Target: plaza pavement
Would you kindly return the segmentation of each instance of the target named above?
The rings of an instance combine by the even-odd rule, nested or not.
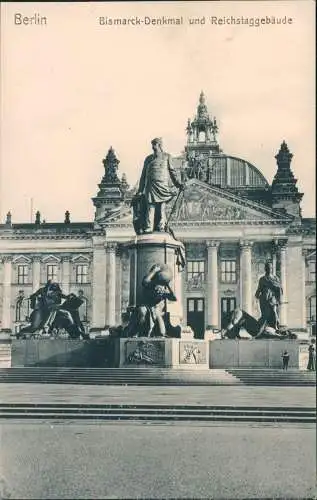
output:
[[[166,499],[276,499],[316,499],[315,479],[316,463],[314,427],[301,424],[266,426],[253,424],[237,425],[189,425],[182,423],[173,425],[106,423],[41,422],[2,421],[1,426],[1,444],[2,452],[0,488],[3,500],[34,499]]]
[[[115,386],[105,385],[39,384],[1,383],[0,388],[0,404],[21,403],[43,403],[91,404],[104,404],[173,405],[206,405],[225,406],[223,405],[254,407],[316,407],[316,387],[274,387],[252,386],[158,386]]]

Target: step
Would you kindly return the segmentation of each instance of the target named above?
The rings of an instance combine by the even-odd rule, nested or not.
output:
[[[4,414],[0,414],[0,419],[34,419],[49,420],[53,419],[82,420],[95,420],[118,421],[169,421],[184,421],[207,422],[222,421],[248,422],[297,423],[316,423],[316,416],[310,416],[299,417],[295,416],[261,416],[221,415],[210,415],[206,416],[194,415],[179,415],[175,416],[167,415],[153,415],[145,413],[138,415],[130,415],[119,413],[109,415],[101,413],[97,414],[90,414],[70,413],[66,415],[58,413],[50,413],[44,414],[33,412],[24,413],[16,412],[11,412]]]
[[[56,378],[51,378],[39,380],[38,378],[9,378],[7,379],[0,380],[3,383],[38,383],[49,384],[98,385],[114,385],[155,386],[166,386],[170,385],[177,386],[203,386],[224,385],[231,386],[235,385],[268,386],[283,386],[314,387],[315,383],[304,382],[300,381],[291,383],[288,381],[275,381],[277,382],[263,381],[257,382],[255,381],[247,383],[242,381],[236,383],[221,381],[181,381],[148,380],[142,380],[138,379],[134,380],[114,380],[90,379],[92,378],[84,379],[79,378],[75,380]]]
[[[27,409],[23,408],[12,408],[8,407],[0,409],[0,415],[4,416],[7,414],[18,413],[22,415],[29,414],[40,414],[44,416],[48,414],[59,414],[65,416],[76,414],[80,416],[89,414],[90,415],[132,415],[137,416],[146,414],[147,415],[155,416],[159,415],[164,416],[179,417],[198,417],[225,416],[231,416],[272,417],[295,417],[299,418],[306,417],[316,417],[316,413],[308,411],[290,411],[292,412],[268,410],[259,411],[250,409],[242,411],[233,409],[229,410],[223,410],[217,409],[211,410],[189,410],[185,409],[179,410],[169,409],[151,409],[153,408],[142,409],[124,408],[102,409],[80,408],[76,410],[73,408],[62,408],[57,407],[47,408],[36,407]]]
[[[311,406],[307,407],[301,406],[294,406],[290,407],[286,406],[251,406],[217,405],[195,404],[139,404],[123,403],[119,404],[107,403],[67,403],[63,402],[41,403],[31,403],[12,402],[8,403],[0,403],[0,409],[9,407],[14,408],[26,409],[42,407],[43,408],[75,408],[110,409],[116,408],[125,409],[129,408],[138,409],[145,409],[149,408],[166,410],[164,409],[173,409],[177,410],[184,409],[196,410],[197,409],[202,410],[202,409],[211,411],[214,410],[220,410],[224,411],[229,410],[243,411],[251,409],[251,410],[266,411],[306,411],[316,412],[316,406]]]

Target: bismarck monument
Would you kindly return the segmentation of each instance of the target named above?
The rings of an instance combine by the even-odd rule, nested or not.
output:
[[[174,291],[178,284],[179,276],[185,265],[185,253],[184,246],[181,242],[177,241],[168,225],[165,212],[166,204],[175,199],[176,195],[175,188],[180,191],[185,189],[173,168],[170,155],[163,151],[162,139],[158,138],[152,140],[153,154],[146,157],[141,176],[137,193],[132,201],[133,211],[133,218],[136,235],[134,242],[130,246],[130,293],[129,308],[132,313],[131,321],[128,328],[130,334],[139,335],[141,332],[147,336],[175,336],[175,331],[172,332],[167,320],[170,312],[174,318],[174,322],[179,323],[183,317],[182,305]],[[145,316],[149,317],[144,330]]]
[[[153,153],[146,157],[141,175],[137,192],[132,201],[134,227],[136,236],[129,246],[130,256],[130,287],[128,311],[130,315],[128,324],[121,332],[121,338],[117,340],[116,356],[117,364],[124,366],[134,364],[149,364],[163,366],[181,365],[180,352],[180,343],[185,340],[201,344],[201,349],[196,346],[185,346],[183,360],[187,360],[186,353],[189,347],[200,353],[207,349],[204,341],[193,340],[193,335],[189,334],[187,329],[182,329],[183,312],[181,300],[177,293],[180,288],[180,275],[185,265],[185,252],[184,245],[176,239],[166,217],[166,204],[171,202],[175,206],[180,193],[184,190],[184,186],[173,168],[171,156],[163,150],[162,138],[156,138],[151,141]],[[202,365],[207,363],[207,353],[204,352]],[[195,364],[199,364],[198,358]]]

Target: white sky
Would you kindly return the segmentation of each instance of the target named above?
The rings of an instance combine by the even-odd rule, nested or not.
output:
[[[216,116],[220,127],[219,142],[225,153],[239,156],[256,165],[271,183],[276,169],[275,156],[284,138],[294,155],[292,167],[300,189],[305,193],[302,204],[304,216],[314,216],[315,210],[315,39],[314,2],[310,0],[289,1],[222,2],[66,3],[1,3],[1,88],[1,132],[0,210],[2,223],[8,210],[12,212],[13,222],[30,221],[30,199],[34,198],[34,211],[38,209],[47,222],[63,221],[65,210],[70,210],[72,221],[93,220],[94,210],[90,197],[95,196],[103,173],[102,159],[112,144],[120,161],[120,173],[126,172],[129,183],[133,184],[138,179],[144,158],[150,151],[150,141],[153,136],[163,136],[166,151],[178,155],[184,147],[187,118],[194,116],[201,88],[205,92],[210,113]],[[106,27],[98,25],[98,16],[128,17],[135,16],[183,16],[185,25],[181,26]],[[225,16],[253,17],[277,16],[294,18],[291,25],[264,25],[260,27],[210,25],[209,16]],[[47,17],[47,26],[14,26],[14,13],[32,16],[35,12]],[[187,18],[206,16],[206,25],[188,26]]]

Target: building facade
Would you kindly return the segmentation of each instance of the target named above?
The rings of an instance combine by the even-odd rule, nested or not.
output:
[[[196,115],[187,125],[187,142],[183,153],[172,160],[187,188],[168,207],[169,223],[178,239],[185,244],[187,261],[178,292],[182,299],[184,314],[183,323],[193,326],[196,337],[201,338],[207,328],[220,329],[225,314],[238,305],[256,317],[260,316],[258,304],[254,297],[259,277],[264,273],[264,263],[269,259],[280,278],[284,293],[280,314],[281,323],[296,331],[308,331],[316,335],[316,291],[315,278],[316,238],[315,219],[302,218],[300,204],[303,194],[299,193],[291,167],[292,155],[286,143],[282,143],[275,157],[277,165],[276,174],[271,185],[256,167],[246,160],[228,155],[221,150],[217,140],[217,121],[209,115],[203,93],[201,93]],[[64,293],[75,292],[85,298],[80,313],[87,330],[101,329],[121,323],[121,317],[129,305],[129,291],[130,269],[129,244],[135,237],[132,221],[131,200],[137,188],[130,188],[124,173],[119,178],[119,160],[111,147],[104,161],[104,173],[97,194],[92,200],[95,207],[95,220],[89,223],[71,222],[69,212],[65,213],[64,221],[59,223],[45,223],[38,212],[34,223],[15,224],[10,213],[0,228],[0,330],[16,332],[30,313],[28,297],[49,279],[58,280]]]

